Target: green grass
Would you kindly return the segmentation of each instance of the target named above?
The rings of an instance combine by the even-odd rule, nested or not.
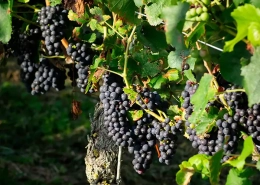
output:
[[[24,184],[28,185],[49,184],[86,184],[84,159],[85,153],[85,147],[87,144],[87,135],[90,129],[89,115],[94,111],[94,103],[90,101],[85,95],[78,97],[82,103],[82,113],[78,120],[75,121],[70,118],[70,113],[72,97],[71,92],[55,92],[42,96],[33,96],[28,93],[23,86],[17,85],[12,85],[6,82],[0,85],[0,173],[1,185]]]

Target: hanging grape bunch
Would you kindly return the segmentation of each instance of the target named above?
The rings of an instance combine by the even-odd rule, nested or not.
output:
[[[209,16],[208,9],[207,7],[209,6],[211,1],[209,0],[203,0],[199,1],[195,0],[188,0],[187,2],[191,4],[190,8],[186,13],[186,19],[190,21],[194,21],[199,22],[204,21],[204,22],[209,20]]]

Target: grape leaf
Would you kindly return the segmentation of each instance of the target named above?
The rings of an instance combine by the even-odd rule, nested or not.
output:
[[[162,76],[164,75],[159,75],[157,76],[150,80],[152,81],[149,82],[149,86],[150,84],[152,88],[156,89],[160,89],[163,84],[167,82],[167,79]]]
[[[141,119],[143,115],[143,111],[141,110],[136,110],[132,111],[127,111],[127,114],[129,118],[133,121],[136,121],[140,119],[140,117]]]
[[[140,21],[137,17],[135,13],[135,11],[138,11],[138,9],[135,4],[133,0],[108,0],[108,7],[111,11],[116,13],[120,15],[119,16],[123,17],[124,19],[130,23],[132,23],[138,25]]]
[[[179,79],[179,74],[178,70],[174,69],[169,69],[171,70],[168,70],[166,74],[162,75],[170,81],[175,81]]]
[[[260,53],[260,47],[257,47],[255,51],[253,57],[252,55],[251,60],[249,64],[243,67],[242,67],[241,71],[242,69],[241,75],[244,77],[243,86],[245,89],[248,96],[249,105],[251,105],[255,103],[259,103],[260,101],[259,97],[260,95],[260,79],[258,78],[260,75],[260,69],[259,71],[260,65],[259,61]]]
[[[180,169],[176,174],[176,181],[178,185],[188,185],[190,182],[191,178],[195,172],[194,168],[192,166],[189,162],[185,161],[183,162],[181,162],[183,163],[179,165]]]
[[[70,10],[68,14],[68,19],[72,21],[75,21],[81,24],[84,24],[88,22],[88,18],[89,18],[88,14],[86,13],[79,16],[79,15],[71,10]]]
[[[137,7],[141,7],[143,5],[143,1],[141,0],[134,0],[134,2]]]
[[[159,4],[153,3],[152,5],[148,6],[146,4],[145,9],[145,13],[147,17],[147,19],[150,25],[155,26],[161,24],[163,20],[159,17],[161,15],[162,11],[162,6]]]
[[[93,33],[84,33],[84,29],[81,27],[75,27],[73,31],[73,37],[79,38],[81,40],[86,41],[90,43],[93,43],[96,39],[96,33],[92,32]]]
[[[12,21],[10,12],[12,7],[12,1],[11,1],[8,3],[0,2],[0,41],[4,43],[6,43],[11,39],[12,25]]]
[[[256,8],[260,8],[260,1],[258,0],[250,0],[250,4],[254,5]]]
[[[55,6],[62,3],[60,2],[63,0],[49,0],[51,6]]]
[[[151,26],[147,23],[137,27],[137,39],[146,46],[151,48],[153,52],[156,52],[160,50],[160,49],[164,49],[168,47],[166,42],[166,38],[164,32],[160,31],[157,30],[156,27]]]
[[[233,0],[233,2],[236,6],[240,6],[238,5],[245,2],[245,0]]]
[[[200,118],[203,113],[205,113],[205,109],[207,105],[207,104],[210,100],[214,99],[215,95],[217,91],[211,85],[211,81],[212,83],[213,76],[208,74],[206,74],[201,78],[199,86],[194,95],[192,96],[191,101],[194,107],[194,110],[192,114],[189,118],[189,121],[192,123],[197,124],[199,123],[201,118]]]
[[[223,156],[223,150],[219,150],[221,151],[216,152],[212,157],[210,160],[210,181],[211,185],[218,185],[219,183],[219,177],[221,169],[221,160]]]
[[[204,22],[200,22],[199,24],[192,32],[187,38],[185,41],[187,47],[193,44],[199,40],[199,39],[205,32],[205,24]]]
[[[27,3],[31,0],[19,0],[17,1],[23,3]]]
[[[196,112],[192,114],[194,114],[192,118],[190,119],[191,123],[193,123],[197,124],[195,128],[197,134],[201,134],[210,132],[215,125],[216,120],[218,116],[217,114],[211,113],[211,110],[216,108],[211,107],[209,113],[205,110],[201,112]],[[198,120],[193,120],[194,117],[199,118]]]
[[[260,172],[260,161],[257,161],[256,167]]]
[[[232,168],[232,170],[231,168],[227,177],[226,185],[250,185],[252,184],[249,178],[250,174],[248,173],[244,173],[242,170],[242,172],[237,170],[237,169]]]
[[[234,46],[241,40],[245,37],[247,36],[249,27],[252,22],[260,22],[260,9],[258,9],[252,5],[248,4],[243,5],[245,6],[240,6],[234,10],[231,14],[231,15],[235,20],[237,23],[237,34],[235,38],[233,40],[225,42],[224,51],[229,52],[233,51]]]
[[[168,64],[170,68],[174,68],[179,70],[180,72],[182,69],[182,65],[183,59],[181,57],[180,51],[176,51],[178,50],[175,51],[171,51],[168,56]]]
[[[186,71],[185,69],[184,74],[190,81],[195,82],[196,82],[196,80],[194,76],[194,74],[193,74],[191,69],[187,70]]]
[[[195,155],[189,158],[188,162],[198,171],[202,171],[205,168],[207,168],[208,173],[207,174],[209,173],[209,156],[208,156],[204,154],[199,154]]]
[[[235,167],[239,170],[242,170],[244,166],[246,158],[253,152],[254,148],[254,144],[252,140],[252,137],[250,136],[246,138],[244,142],[243,149],[241,153],[237,159],[231,161],[227,161],[227,163],[228,163],[234,167]]]
[[[124,88],[123,89],[124,93],[128,95],[128,97],[131,102],[135,102],[137,95],[139,94],[132,89],[126,87]]]
[[[247,46],[245,44],[241,42],[236,45],[233,52],[226,52],[221,54],[221,57],[219,61],[220,66],[220,70],[221,74],[224,78],[226,80],[229,82],[231,82],[240,86],[242,86],[244,77],[241,74],[241,66],[242,68],[241,62],[241,58],[250,58],[250,54],[247,50],[243,49]]]
[[[171,46],[176,48],[177,50],[185,48],[183,35],[182,34],[182,29],[184,25],[185,15],[189,8],[189,4],[187,3],[179,3],[179,4],[175,6],[171,6],[166,8],[163,8],[163,17],[165,20],[166,40]]]

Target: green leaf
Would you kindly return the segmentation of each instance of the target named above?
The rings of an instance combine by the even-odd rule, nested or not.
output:
[[[191,70],[194,70],[195,64],[197,60],[197,58],[189,57],[186,61],[187,64],[189,64]]]
[[[63,0],[49,0],[51,6],[55,6],[62,3],[60,2]]]
[[[160,89],[163,84],[167,82],[167,79],[162,76],[164,75],[159,75],[157,76],[150,80],[152,81],[149,82],[149,86],[150,84],[152,88],[156,89]]]
[[[73,36],[79,38],[79,39],[87,42],[92,43],[96,40],[96,33],[92,32],[93,33],[86,33],[84,32],[84,28],[80,27],[75,27],[73,31]]]
[[[242,152],[237,159],[231,161],[227,161],[227,163],[231,164],[232,166],[237,168],[238,170],[242,170],[244,166],[246,158],[253,152],[254,148],[254,144],[252,140],[252,137],[250,136],[245,139]]]
[[[136,24],[136,25],[140,23],[140,20],[138,19],[136,13],[134,12],[139,10],[138,9],[135,4],[133,0],[109,0],[107,1],[109,6],[108,7],[111,11],[112,12],[116,13],[130,23]]]
[[[72,21],[75,21],[81,24],[84,24],[88,22],[88,18],[89,18],[88,14],[86,12],[85,14],[80,16],[76,13],[71,10],[70,10],[68,14],[68,19]]]
[[[213,112],[217,109],[213,107],[211,107],[209,112],[206,112],[206,110],[202,111],[202,113],[200,112],[195,112],[191,118],[188,120],[192,121],[190,122],[196,124],[195,131],[196,129],[197,134],[201,134],[210,132],[215,125],[216,119],[217,121],[218,114],[214,113],[210,113]],[[200,118],[198,119],[192,120],[195,118]]]
[[[248,28],[248,39],[251,43],[251,44],[255,46],[259,46],[260,44],[260,24],[255,22],[253,22],[253,24],[252,22]]]
[[[229,52],[233,51],[233,49],[235,45],[236,44],[245,37],[247,36],[249,27],[252,22],[258,22],[259,24],[260,18],[260,9],[258,9],[252,5],[248,4],[243,5],[245,6],[240,6],[234,10],[231,14],[231,15],[235,20],[237,23],[237,34],[235,38],[233,40],[225,42],[224,51]]]
[[[233,2],[236,6],[240,6],[238,5],[245,2],[245,0],[233,0]]]
[[[250,0],[250,4],[254,5],[256,8],[260,8],[260,1],[258,0]]]
[[[135,102],[136,98],[138,94],[138,93],[133,90],[134,89],[126,88],[127,87],[123,88],[124,93],[128,95],[128,97],[131,102]]]
[[[141,110],[136,110],[132,111],[127,111],[127,114],[129,118],[133,121],[136,121],[140,119],[140,117],[141,119],[143,115],[143,111]]]
[[[209,156],[208,156],[204,154],[198,154],[196,155],[195,155],[190,158],[189,159],[188,161],[196,171],[203,171],[207,172],[204,174],[209,174]]]
[[[260,172],[260,161],[257,161],[256,167]]]
[[[192,32],[185,41],[186,43],[186,45],[187,47],[197,42],[202,35],[205,34],[205,24],[204,22],[200,22],[199,24]]]
[[[164,49],[168,47],[166,41],[165,33],[161,31],[159,31],[154,27],[148,24],[143,24],[142,26],[138,26],[137,29],[137,39],[144,45],[151,48],[153,52],[156,52],[160,50],[160,49]]]
[[[219,177],[221,169],[221,160],[223,156],[223,150],[219,150],[221,151],[216,152],[212,157],[210,161],[210,181],[211,185],[218,185],[219,183]]]
[[[194,110],[192,114],[189,119],[190,122],[195,124],[196,123],[200,122],[200,117],[204,112],[205,114],[205,109],[209,101],[214,99],[215,95],[217,92],[211,85],[212,79],[213,81],[213,76],[208,74],[205,74],[201,79],[199,85],[199,86],[195,93],[191,98],[191,103],[193,104],[194,108]]]
[[[25,3],[27,3],[31,1],[29,0],[18,0],[18,2]]]
[[[241,74],[241,66],[242,68],[241,62],[243,58],[250,58],[250,54],[247,50],[243,49],[247,46],[245,44],[241,42],[236,45],[233,52],[228,53],[226,52],[221,54],[221,57],[219,61],[220,67],[220,71],[223,78],[229,82],[231,82],[240,86],[244,85],[243,84],[243,77]]]
[[[159,17],[161,15],[162,11],[162,6],[158,4],[155,3],[149,6],[146,5],[145,8],[145,13],[147,17],[147,19],[150,25],[155,26],[161,24],[163,20]]]
[[[259,60],[260,54],[260,47],[257,47],[255,50],[254,54],[251,58],[251,59],[250,63],[246,66],[242,67],[242,70],[241,75],[244,77],[243,86],[245,89],[248,96],[249,105],[251,106],[252,105],[255,103],[259,103],[260,101],[259,97],[260,95],[260,78],[258,78],[260,75],[260,64]]]
[[[168,56],[168,64],[170,68],[174,68],[179,70],[180,71],[182,70],[182,66],[183,58],[182,60],[181,55],[179,51],[171,51]]]
[[[8,3],[0,2],[0,41],[4,43],[6,43],[11,39],[12,27],[12,23],[10,11],[11,11],[12,3]]]
[[[91,19],[88,24],[88,25],[91,29],[92,31],[97,30],[101,33],[102,33],[104,32],[103,28],[98,22],[96,19]]]
[[[194,168],[192,166],[189,162],[185,161],[183,161],[182,164],[179,165],[180,169],[176,174],[176,181],[178,185],[188,185],[190,182],[191,178],[195,172]]]
[[[190,81],[195,82],[196,82],[196,80],[194,76],[194,74],[193,74],[191,69],[187,70],[186,71],[185,69],[184,74]]]
[[[185,48],[184,43],[184,41],[182,33],[182,29],[184,25],[186,12],[187,12],[189,8],[189,4],[187,3],[179,3],[179,4],[175,6],[171,6],[166,8],[163,8],[163,16],[165,20],[166,39],[167,41],[171,46],[176,48],[177,50]]]
[[[166,74],[162,75],[170,81],[175,81],[179,79],[179,71],[175,69],[172,69],[168,70]]]
[[[140,7],[143,5],[143,1],[141,0],[134,0],[135,5],[139,8]]]
[[[227,177],[226,185],[250,185],[252,184],[249,178],[250,174],[244,175],[244,173],[236,169],[232,168],[232,170],[231,168]]]

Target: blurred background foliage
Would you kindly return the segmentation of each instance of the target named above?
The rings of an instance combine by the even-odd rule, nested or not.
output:
[[[86,152],[85,148],[90,130],[90,117],[93,113],[96,101],[94,97],[89,97],[81,93],[77,93],[73,95],[69,80],[67,83],[67,89],[60,92],[51,92],[41,96],[33,96],[27,92],[24,86],[20,81],[19,76],[19,71],[15,61],[11,61],[5,66],[0,66],[0,185],[87,185],[84,159]],[[143,175],[139,175],[134,171],[131,163],[132,158],[126,150],[123,155],[122,172],[121,172],[123,184],[136,185],[175,185],[175,175],[179,168],[179,164],[196,153],[184,137],[180,136],[178,142],[178,149],[172,165],[167,166],[159,164],[157,157],[154,155],[154,162],[149,170]],[[80,116],[78,120],[72,120],[70,116],[71,103],[74,97],[81,102],[83,112]],[[202,180],[200,175],[198,174],[192,178],[191,184],[196,184],[205,185],[209,184],[208,180]],[[225,184],[225,171],[224,173],[222,184]]]

